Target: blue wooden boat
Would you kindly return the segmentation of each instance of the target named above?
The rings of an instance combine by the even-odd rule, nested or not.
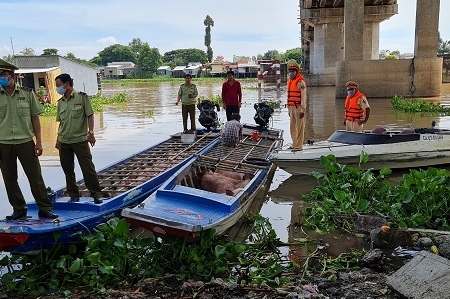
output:
[[[282,130],[271,129],[262,132],[257,140],[251,139],[252,131],[246,133],[242,141],[235,147],[230,148],[222,144],[215,144],[211,150],[204,154],[197,155],[180,169],[166,182],[144,201],[135,207],[122,209],[122,216],[132,225],[146,229],[159,237],[176,236],[191,238],[197,238],[203,230],[214,228],[219,235],[223,233],[240,219],[248,210],[260,190],[271,183],[271,179],[275,166],[267,159],[272,151],[281,146],[282,140]],[[237,188],[233,189],[224,187],[233,182]],[[244,129],[249,130],[248,126]],[[219,189],[214,190],[215,186]]]
[[[103,203],[95,204],[82,180],[78,182],[82,196],[79,202],[71,202],[63,188],[56,191],[54,195],[54,211],[59,215],[59,219],[39,219],[38,214],[38,206],[34,203],[27,203],[28,211],[28,219],[14,221],[0,221],[0,250],[20,253],[33,254],[42,249],[47,249],[56,244],[68,244],[80,241],[80,235],[76,232],[89,233],[97,225],[105,222],[114,217],[120,216],[120,211],[126,207],[131,207],[141,202],[166,181],[184,165],[195,158],[193,154],[201,154],[206,152],[220,141],[217,133],[210,132],[204,134],[191,144],[183,143],[179,134],[173,136],[162,142],[111,165],[98,172],[99,181],[104,194]]]

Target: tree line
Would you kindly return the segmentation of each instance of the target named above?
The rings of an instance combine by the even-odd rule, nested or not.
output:
[[[124,61],[131,62],[139,66],[139,70],[131,76],[137,78],[148,78],[153,76],[160,65],[167,65],[173,67],[182,65],[185,66],[190,62],[199,62],[203,64],[211,61],[207,54],[212,55],[212,49],[208,53],[203,50],[192,48],[171,50],[161,55],[158,48],[151,47],[148,42],[144,42],[139,38],[134,38],[126,45],[116,44],[109,46],[98,52],[98,55],[89,60],[77,58],[73,53],[68,53],[63,57],[90,66],[105,66],[111,62]],[[278,50],[269,50],[263,54],[258,54],[256,59],[277,59],[282,62],[286,62],[290,59],[296,59],[299,63],[301,60],[301,48],[292,48],[281,54]],[[54,48],[47,48],[39,55],[58,55],[58,49]],[[24,48],[19,54],[29,56],[36,56],[35,51],[31,48]],[[14,58],[11,54],[2,58],[14,64]],[[207,49],[211,49],[209,45]]]

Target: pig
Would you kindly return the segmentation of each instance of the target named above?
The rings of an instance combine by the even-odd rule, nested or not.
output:
[[[235,179],[242,180],[245,178],[245,174],[243,173],[228,171],[218,169],[217,171],[216,169],[216,173],[218,173],[224,176]]]
[[[250,180],[234,179],[223,175],[223,174],[211,171],[212,170],[207,170],[203,175],[200,180],[200,187],[204,190],[221,194],[225,194],[233,196],[239,192],[242,188],[246,186]]]

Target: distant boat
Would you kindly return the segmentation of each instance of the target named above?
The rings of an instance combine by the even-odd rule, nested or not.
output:
[[[187,163],[142,203],[133,208],[127,208],[122,211],[122,216],[132,225],[146,229],[160,237],[176,236],[188,238],[197,238],[203,230],[215,229],[218,234],[222,234],[233,225],[248,211],[259,192],[270,184],[275,168],[267,159],[270,153],[282,144],[282,130],[270,129],[266,132],[261,132],[260,137],[254,135],[247,125],[244,139],[235,147],[228,147],[222,144],[215,144],[213,148],[204,155],[198,155]],[[214,190],[216,185],[222,191]],[[204,176],[209,176],[208,181]]]
[[[64,188],[54,192],[54,211],[59,215],[59,219],[39,219],[38,214],[38,206],[34,203],[27,203],[29,218],[15,221],[0,220],[0,250],[21,253],[33,254],[42,249],[48,249],[57,244],[67,244],[81,241],[78,232],[88,233],[99,224],[105,222],[114,217],[120,216],[120,211],[124,208],[138,204],[165,182],[184,165],[194,158],[193,153],[202,154],[206,152],[220,141],[217,133],[210,132],[204,134],[191,144],[183,143],[179,134],[149,148],[113,164],[99,171],[98,175],[102,191],[106,196],[101,204],[95,204],[82,180],[78,182],[82,196],[79,202],[71,202]]]
[[[366,169],[371,168],[378,170],[385,167],[393,169],[404,168],[425,167],[450,163],[450,130],[433,128],[402,129],[387,130],[383,128],[377,128],[372,131],[358,132],[339,130],[335,131],[326,141],[310,142],[304,146],[303,150],[280,149],[271,154],[270,160],[280,168],[292,174],[308,174],[313,171],[323,172],[324,168],[320,164],[320,157],[333,154],[339,163],[358,167],[360,154],[364,150],[369,156],[369,162],[360,166]]]

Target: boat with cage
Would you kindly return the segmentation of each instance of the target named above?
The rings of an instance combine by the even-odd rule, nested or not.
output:
[[[103,202],[99,204],[94,203],[89,191],[81,179],[78,183],[81,195],[79,202],[71,202],[65,187],[51,193],[54,211],[60,216],[56,219],[46,219],[38,217],[38,208],[35,202],[27,203],[28,213],[28,218],[12,221],[0,220],[0,250],[20,253],[33,254],[42,249],[48,249],[57,244],[67,244],[80,242],[80,234],[90,233],[94,227],[114,217],[120,216],[120,212],[123,208],[135,206],[141,202],[166,181],[184,165],[194,158],[193,154],[203,154],[220,142],[219,133],[209,132],[204,134],[191,144],[183,143],[179,134],[174,135],[167,139],[138,153],[134,154],[99,171],[98,176],[103,195]]]
[[[215,229],[218,234],[222,234],[239,220],[249,209],[253,201],[264,187],[271,183],[271,177],[275,169],[274,165],[267,159],[271,152],[282,145],[282,130],[272,129],[266,129],[255,139],[253,134],[254,129],[244,126],[243,138],[236,147],[227,147],[223,143],[215,144],[207,153],[196,155],[142,203],[133,208],[127,208],[122,211],[122,215],[131,225],[143,228],[160,237],[176,236],[194,239],[198,237],[202,231],[209,229]]]

